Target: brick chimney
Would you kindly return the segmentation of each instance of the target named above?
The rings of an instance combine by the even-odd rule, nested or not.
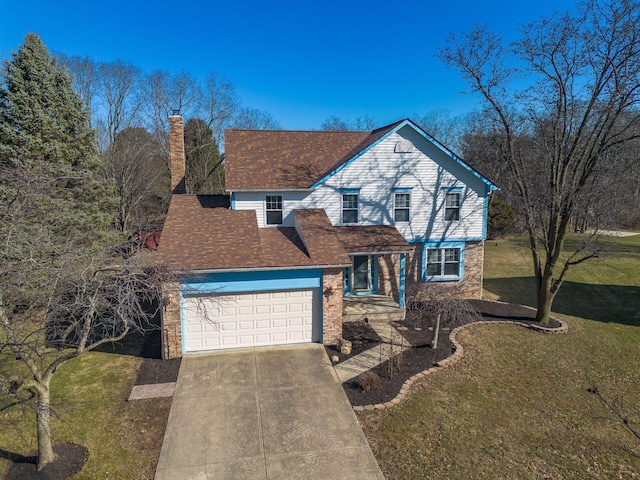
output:
[[[172,193],[177,194],[186,193],[185,184],[185,178],[186,160],[184,142],[184,125],[182,116],[175,113],[168,117],[169,121],[169,131],[170,163],[171,185]]]

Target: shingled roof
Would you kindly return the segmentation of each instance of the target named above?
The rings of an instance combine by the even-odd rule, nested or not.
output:
[[[360,254],[378,254],[401,253],[408,253],[413,251],[414,247],[405,240],[395,226],[387,225],[373,225],[369,226],[355,225],[349,226],[340,226],[334,227],[337,238],[342,244],[347,253],[351,255]]]
[[[188,195],[173,195],[163,230],[158,252],[161,262],[173,271],[201,271],[264,268],[319,267],[349,265],[349,258],[336,240],[336,248],[330,250],[313,248],[309,251],[298,234],[295,228],[258,228],[255,211],[247,210],[229,210],[216,196]]]
[[[266,130],[227,130],[225,134],[225,177],[226,189],[230,191],[306,189],[384,136],[405,120],[402,120],[370,132],[334,131],[288,131]]]

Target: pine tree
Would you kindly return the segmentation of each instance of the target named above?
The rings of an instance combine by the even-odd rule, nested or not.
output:
[[[218,146],[211,129],[203,119],[193,118],[187,121],[185,127],[186,178],[187,193],[196,194],[224,194],[224,172],[223,157],[220,153]]]
[[[4,77],[0,82],[0,352],[11,352],[15,361],[23,364],[22,369],[5,356],[0,364],[0,393],[11,395],[14,401],[32,406],[36,415],[38,447],[38,469],[42,468],[54,458],[50,424],[50,381],[60,365],[104,343],[122,339],[131,329],[142,329],[140,323],[149,317],[143,306],[152,298],[157,298],[157,282],[128,260],[114,255],[113,245],[122,240],[114,227],[116,208],[113,185],[107,178],[102,160],[98,155],[94,131],[89,126],[89,113],[73,90],[67,71],[58,67],[37,35],[29,34],[20,48],[4,66]]]
[[[80,166],[87,166],[96,159],[96,146],[95,133],[89,126],[89,113],[83,106],[82,102],[72,89],[70,77],[64,68],[58,67],[37,34],[30,33],[26,37],[23,45],[14,53],[12,61],[5,61],[5,86],[0,89],[0,161],[5,165],[30,167],[43,162],[53,162],[75,167]]]

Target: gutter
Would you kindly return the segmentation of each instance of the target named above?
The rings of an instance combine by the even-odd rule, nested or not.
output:
[[[352,263],[343,263],[344,264],[311,265],[307,266],[275,267],[264,266],[264,267],[237,268],[215,269],[201,269],[177,270],[169,269],[173,272],[179,274],[185,274],[200,273],[204,274],[213,273],[228,273],[241,272],[264,271],[302,270],[317,269],[340,268],[350,267]]]

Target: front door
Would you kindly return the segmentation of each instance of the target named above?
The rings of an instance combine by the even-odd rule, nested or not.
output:
[[[369,291],[370,287],[370,267],[369,256],[353,256],[353,291]]]

